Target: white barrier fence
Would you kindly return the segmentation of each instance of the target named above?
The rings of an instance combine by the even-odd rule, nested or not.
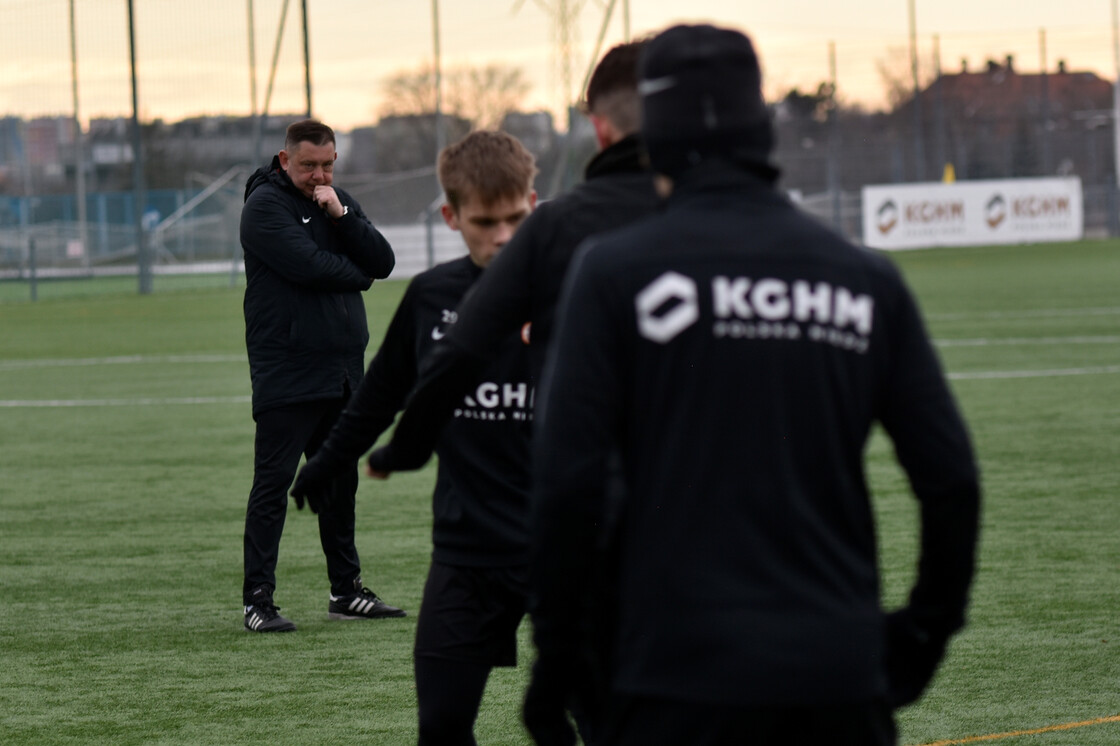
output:
[[[422,224],[383,226],[377,226],[393,248],[396,256],[396,264],[390,279],[401,279],[410,278],[428,268],[429,263],[438,264],[458,257],[468,253],[460,233],[450,229],[438,214],[432,224],[432,248],[434,255],[430,257],[426,226]]]
[[[1077,177],[881,185],[864,186],[862,190],[863,240],[868,247],[895,250],[951,246],[967,246],[1080,240],[1084,234],[1084,212],[1081,181]]]
[[[8,231],[8,240],[0,230],[0,257],[7,246],[14,259],[7,268],[0,261],[0,280],[26,279],[34,275],[42,279],[55,279],[137,275],[139,270],[135,262],[135,242],[119,253],[123,261],[97,265],[71,260],[58,261],[65,253],[68,238],[75,230],[38,231],[36,238],[37,261],[29,257],[29,237],[17,230]],[[437,215],[432,225],[432,240],[429,248],[427,228],[423,223],[378,227],[393,248],[396,256],[396,264],[390,279],[408,279],[428,268],[429,263],[438,264],[464,255],[467,251],[460,234],[450,229]],[[187,255],[181,262],[167,252],[157,253],[152,268],[153,275],[218,274],[230,272],[235,276],[244,273],[241,247],[227,238],[219,242],[222,247],[219,253],[232,254],[229,260],[212,259],[198,260]],[[132,226],[116,229],[121,235],[120,243],[124,244],[135,235]]]

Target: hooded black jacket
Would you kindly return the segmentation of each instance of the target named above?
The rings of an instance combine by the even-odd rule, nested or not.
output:
[[[361,381],[368,331],[361,291],[368,289],[374,280],[387,277],[396,263],[392,249],[351,196],[335,186],[340,201],[350,210],[337,222],[297,190],[275,156],[270,167],[258,169],[247,181],[240,230],[247,280],[244,304],[246,339],[252,385],[254,417],[265,409],[294,403],[342,397],[348,386],[352,392]]]
[[[535,421],[533,461],[534,627],[540,656],[564,660],[579,643],[573,602],[591,581],[596,543],[608,506],[601,496],[617,448],[628,488],[620,526],[616,688],[630,694],[736,706],[761,706],[869,701],[886,695],[884,633],[873,517],[864,470],[864,448],[875,421],[888,432],[922,510],[922,557],[908,610],[930,637],[942,640],[961,627],[974,567],[979,505],[979,479],[970,441],[910,292],[890,261],[850,244],[794,207],[762,179],[730,166],[706,162],[678,181],[664,213],[587,243],[568,273]]]

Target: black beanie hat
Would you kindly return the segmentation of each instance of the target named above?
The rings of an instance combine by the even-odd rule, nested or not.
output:
[[[720,156],[740,163],[766,166],[773,144],[773,131],[761,90],[761,70],[751,41],[741,32],[707,25],[678,25],[665,30],[648,43],[640,62],[639,89],[642,101],[642,133],[654,171],[674,178],[711,156]]]

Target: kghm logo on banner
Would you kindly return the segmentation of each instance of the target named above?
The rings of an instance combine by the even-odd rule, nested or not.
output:
[[[879,209],[877,213],[878,217],[878,230],[884,235],[888,234],[898,225],[899,219],[899,209],[897,204],[892,200],[887,200]]]
[[[995,229],[1007,218],[1007,208],[1005,198],[1001,195],[996,193],[987,203],[985,207],[985,221],[990,228]]]
[[[994,243],[1005,244],[1079,240],[1084,234],[1084,217],[1081,181],[1074,176],[1020,179],[963,181],[951,183],[934,182],[867,186],[863,188],[863,240],[868,247],[890,250],[979,245]]]

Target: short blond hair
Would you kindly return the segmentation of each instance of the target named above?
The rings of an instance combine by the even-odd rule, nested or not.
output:
[[[455,211],[466,201],[476,198],[485,206],[507,198],[517,199],[533,192],[533,181],[537,173],[535,158],[518,139],[504,132],[481,130],[471,133],[459,141],[444,148],[438,157],[438,176],[448,202]]]

